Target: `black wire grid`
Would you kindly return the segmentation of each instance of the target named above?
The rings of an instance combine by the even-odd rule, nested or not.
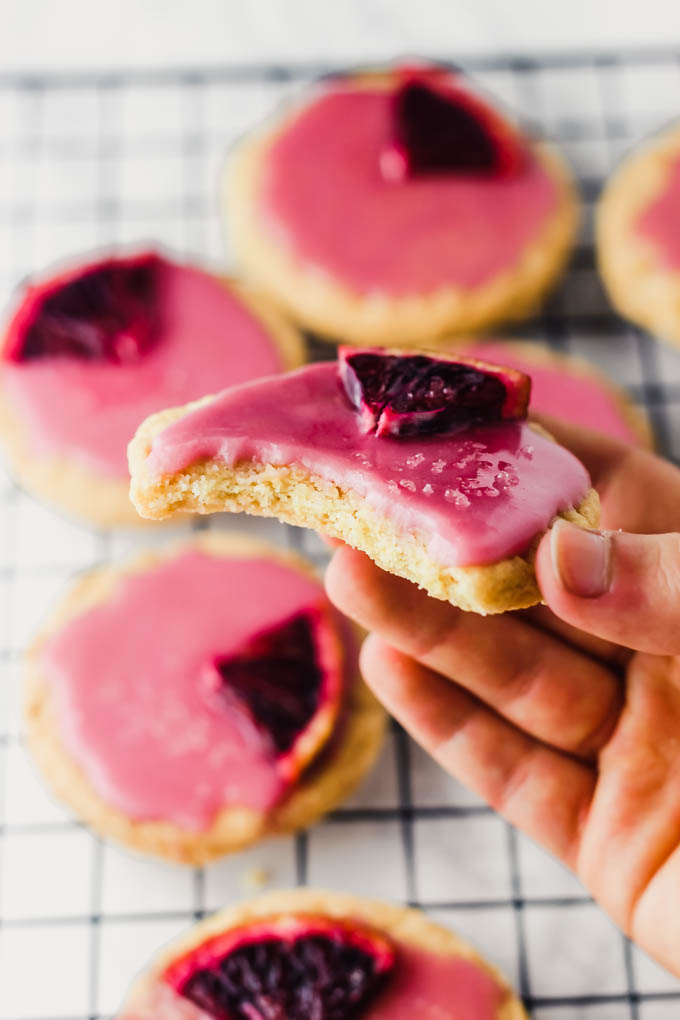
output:
[[[25,755],[19,734],[18,687],[19,655],[48,606],[74,571],[139,548],[140,538],[83,530],[61,519],[0,478],[0,658],[5,681],[0,687],[0,758],[5,792],[0,839],[0,1020],[99,1020],[114,1014],[129,980],[159,946],[203,914],[248,893],[248,880],[259,868],[273,885],[316,884],[400,900],[422,907],[469,938],[515,982],[535,1020],[663,1020],[680,1017],[680,984],[621,937],[572,876],[439,770],[395,725],[376,771],[355,797],[314,829],[191,872],[136,858],[93,837],[49,799]],[[326,66],[260,65],[209,70],[0,77],[0,287],[6,295],[22,277],[68,254],[111,243],[158,240],[183,255],[224,261],[216,199],[219,165],[233,140],[317,75],[335,70]],[[680,52],[648,51],[617,54],[468,60],[464,68],[566,152],[579,178],[585,207],[584,229],[568,275],[540,317],[514,331],[519,335],[546,339],[558,350],[586,355],[620,381],[651,416],[662,453],[680,461],[680,357],[612,314],[595,273],[591,237],[592,205],[608,172],[629,147],[679,113]],[[231,519],[202,522],[202,526],[246,528],[297,548],[322,565],[326,554],[315,535],[269,522]],[[168,540],[168,530],[159,536],[144,534],[145,543]],[[316,356],[328,348],[313,343]]]

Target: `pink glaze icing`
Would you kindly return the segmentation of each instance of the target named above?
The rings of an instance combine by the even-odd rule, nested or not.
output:
[[[675,270],[680,269],[680,156],[671,162],[663,190],[641,214],[636,223],[638,233],[654,244],[667,268]]]
[[[498,1010],[506,993],[487,972],[474,963],[459,957],[440,956],[400,942],[395,972],[387,988],[374,1005],[365,1015],[366,1020],[453,1020],[496,1020]]]
[[[442,956],[419,949],[402,942],[397,944],[397,963],[389,984],[374,1005],[362,1014],[362,1020],[497,1020],[498,1010],[506,995],[502,987],[484,970],[475,963],[459,957]],[[149,999],[140,1015],[144,1017],[158,1016],[168,1020],[205,1020],[209,1015],[185,999],[163,982],[159,982],[149,994]],[[133,1020],[137,1013],[127,1013],[118,1020]]]
[[[378,157],[389,136],[390,91],[335,86],[304,108],[274,141],[269,152],[260,201],[262,217],[296,256],[332,274],[342,283],[359,293],[381,291],[395,297],[426,293],[448,286],[475,288],[516,264],[525,246],[534,240],[557,204],[556,189],[551,177],[531,154],[523,170],[513,177],[492,180],[467,176],[427,176],[396,182],[382,179]]]
[[[256,633],[305,608],[327,604],[321,585],[293,568],[262,558],[226,559],[193,550],[163,562],[142,573],[129,574],[118,585],[110,599],[69,621],[46,645],[41,658],[53,694],[62,740],[100,796],[108,803],[135,819],[166,820],[193,831],[208,828],[220,808],[237,805],[265,812],[282,796],[285,787],[259,733],[227,709],[215,686],[211,666],[217,656],[228,655]]]
[[[545,365],[523,357],[510,347],[501,343],[482,343],[464,347],[465,353],[480,359],[509,366],[530,375],[532,380],[531,403],[532,410],[543,412],[572,423],[599,431],[618,439],[638,445],[640,440],[626,419],[619,404],[610,390],[598,382],[596,378],[578,370],[570,370],[567,364],[561,363],[558,367]]]
[[[578,460],[565,449],[535,433],[526,423],[505,423],[474,428],[458,434],[398,438],[363,435],[337,377],[337,364],[328,362],[224,391],[212,402],[177,421],[156,436],[146,464],[153,477],[176,473],[204,458],[218,457],[230,466],[247,460],[278,465],[301,465],[318,476],[355,492],[404,531],[415,529],[425,538],[430,556],[443,566],[491,563],[525,550],[536,535],[547,527],[557,512],[579,502],[589,487],[588,475]]]
[[[122,480],[127,477],[126,447],[138,424],[152,412],[282,369],[282,358],[264,326],[217,278],[200,270],[163,261],[160,285],[164,330],[156,346],[134,363],[120,364],[64,358],[48,358],[2,364],[3,391],[28,432],[32,450],[39,455],[71,458],[98,474]]]

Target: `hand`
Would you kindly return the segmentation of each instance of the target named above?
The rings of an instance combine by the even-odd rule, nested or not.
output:
[[[338,607],[372,632],[363,645],[361,661],[364,678],[391,712],[444,768],[573,869],[619,926],[665,966],[680,976],[680,534],[680,475],[679,469],[649,454],[551,421],[545,425],[586,464],[602,500],[602,532],[585,532],[561,522],[542,538],[536,557],[536,574],[547,606],[485,619],[428,597],[411,583],[381,571],[364,555],[345,547],[336,552],[327,573],[328,594]]]

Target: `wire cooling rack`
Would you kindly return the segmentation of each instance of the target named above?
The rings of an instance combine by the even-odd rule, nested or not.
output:
[[[141,859],[92,837],[48,797],[24,752],[19,734],[18,681],[20,653],[49,605],[75,571],[138,549],[143,540],[123,534],[91,532],[66,522],[0,478],[0,753],[4,790],[0,851],[0,1020],[101,1020],[114,1014],[131,978],[158,947],[205,913],[248,893],[247,876],[260,868],[274,885],[317,884],[413,903],[462,932],[516,984],[536,1020],[667,1020],[680,1017],[680,984],[624,940],[572,876],[448,777],[394,726],[378,767],[356,796],[314,829],[192,872]],[[66,255],[104,244],[156,240],[187,256],[224,261],[215,197],[219,166],[230,143],[284,98],[330,67],[277,65],[181,72],[29,77],[0,75],[0,287],[5,295],[22,277]],[[467,60],[464,68],[565,150],[580,179],[586,212],[581,240],[568,275],[541,317],[518,330],[524,336],[546,337],[555,348],[587,356],[620,381],[649,412],[663,453],[680,460],[680,358],[612,315],[594,271],[590,214],[602,180],[627,148],[679,113],[680,55],[672,51],[547,58]],[[316,536],[271,522],[210,519],[209,526],[246,528],[302,550],[321,564],[326,556]],[[160,536],[144,534],[145,545],[169,539],[167,530]]]

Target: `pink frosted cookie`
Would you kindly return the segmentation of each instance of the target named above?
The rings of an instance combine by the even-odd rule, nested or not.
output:
[[[117,1020],[274,1020],[508,1020],[527,1020],[523,1007],[499,972],[449,930],[430,921],[422,912],[335,892],[302,889],[274,892],[214,915],[168,947],[137,980]]]
[[[617,169],[608,183],[599,205],[597,219],[597,248],[599,268],[613,304],[623,314],[661,338],[680,346],[680,125],[674,125],[633,152]]]
[[[617,386],[602,372],[585,359],[558,353],[546,346],[522,341],[473,340],[456,349],[467,355],[484,360],[506,365],[530,375],[532,380],[531,401],[532,410],[550,415],[568,422],[603,433],[624,442],[651,448],[654,444],[651,425],[646,414],[629,400],[625,392]]]
[[[210,533],[192,542],[143,557],[125,567],[105,567],[85,575],[61,601],[28,655],[26,716],[30,746],[51,787],[76,813],[100,832],[142,851],[194,864],[311,823],[349,793],[370,766],[381,743],[385,714],[358,678],[354,633],[328,602],[315,572],[304,560],[240,536]]]
[[[522,317],[537,304],[561,270],[572,243],[578,219],[578,207],[569,172],[554,150],[526,138],[459,76],[437,67],[420,67],[335,78],[325,82],[296,107],[240,144],[226,171],[225,216],[239,260],[247,274],[305,326],[326,335],[379,346],[417,346],[443,334],[481,329],[499,320]]]
[[[265,304],[236,282],[220,279],[195,267],[178,264],[152,251],[82,263],[22,289],[0,346],[0,439],[17,479],[26,489],[73,514],[97,525],[138,524],[127,499],[126,445],[132,432],[147,415],[171,403],[184,402],[209,392],[301,364],[303,353],[300,337]]]
[[[433,595],[475,612],[490,613],[532,605],[540,599],[532,564],[536,542],[558,514],[585,526],[598,524],[598,502],[583,465],[539,428],[525,420],[530,381],[520,373],[468,359],[341,348],[339,362],[318,364],[277,377],[234,388],[191,405],[156,414],[142,424],[130,446],[131,497],[142,515],[160,520],[182,510],[202,513],[243,510],[318,529],[366,552],[382,568],[412,580]]]

